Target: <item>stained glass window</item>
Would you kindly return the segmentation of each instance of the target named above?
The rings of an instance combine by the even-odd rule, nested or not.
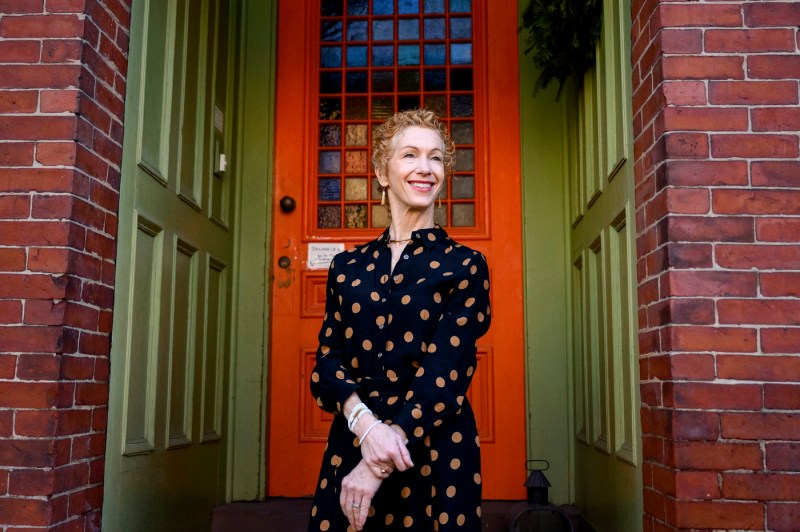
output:
[[[380,206],[381,196],[370,165],[372,131],[378,124],[398,110],[426,107],[446,122],[458,147],[455,171],[442,192],[442,206],[435,209],[435,222],[450,227],[475,227],[479,167],[475,144],[475,17],[472,0],[321,0],[318,51],[319,55],[318,118],[316,153],[316,228],[321,229],[357,229],[386,226],[391,222],[386,209]]]

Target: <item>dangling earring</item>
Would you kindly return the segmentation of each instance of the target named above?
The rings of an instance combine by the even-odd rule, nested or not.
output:
[[[442,194],[438,195],[438,207],[441,208],[442,206],[441,195]]]
[[[386,204],[386,187],[380,187],[382,188],[381,205],[381,206],[385,206]]]

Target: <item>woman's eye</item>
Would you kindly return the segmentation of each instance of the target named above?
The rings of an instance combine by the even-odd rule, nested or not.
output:
[[[440,161],[443,159],[439,156],[434,156],[433,155],[432,160],[438,161]]]
[[[414,154],[412,153],[407,153],[403,155],[403,158],[413,158],[414,156]]]

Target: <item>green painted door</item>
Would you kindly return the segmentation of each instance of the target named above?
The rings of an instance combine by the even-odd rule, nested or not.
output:
[[[630,0],[603,0],[603,29],[595,68],[586,74],[580,87],[565,95],[567,99],[564,128],[565,168],[569,177],[568,200],[571,260],[572,372],[575,499],[584,514],[601,531],[636,531],[642,529],[642,486],[636,291],[632,124],[631,112],[630,15]]]
[[[224,499],[226,474],[226,406],[233,262],[233,172],[225,163],[225,154],[232,154],[232,111],[233,47],[234,0],[133,0],[124,142],[112,352],[103,525],[109,531],[209,530],[211,509]]]

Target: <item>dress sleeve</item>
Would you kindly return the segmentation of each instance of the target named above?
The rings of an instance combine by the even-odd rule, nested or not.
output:
[[[329,269],[326,290],[326,302],[324,318],[318,337],[319,345],[316,353],[315,366],[311,375],[310,390],[318,405],[324,410],[335,414],[340,412],[344,402],[351,394],[360,388],[352,379],[348,369],[343,362],[344,352],[344,335],[342,326],[341,305],[341,297],[336,279],[338,275],[336,264],[337,258],[334,258]],[[342,257],[337,257],[340,262]]]
[[[402,408],[392,421],[402,427],[408,437],[410,445],[424,437],[432,427],[441,424],[443,419],[457,412],[463,401],[476,367],[477,340],[488,331],[491,315],[489,296],[489,274],[485,258],[477,253],[475,258],[455,275],[452,287],[441,319],[429,344],[423,346],[424,356],[414,378]]]

